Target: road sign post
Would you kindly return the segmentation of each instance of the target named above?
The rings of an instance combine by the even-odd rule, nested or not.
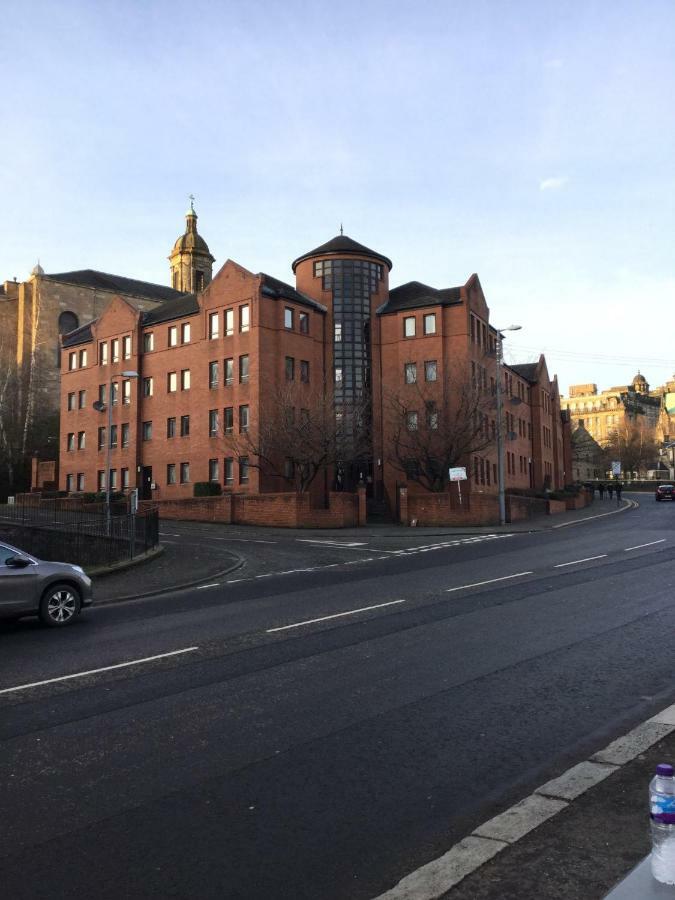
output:
[[[449,481],[457,483],[459,502],[460,506],[462,505],[461,484],[462,480],[467,480],[466,467],[451,467],[449,470]]]

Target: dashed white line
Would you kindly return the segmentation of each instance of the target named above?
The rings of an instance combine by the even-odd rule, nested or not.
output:
[[[532,571],[524,571],[526,572],[517,573],[510,575],[475,583],[460,586],[448,589],[446,589],[446,592],[452,592],[478,586],[482,586],[493,583],[534,574]]]
[[[626,552],[650,546],[661,543],[667,541],[665,539],[658,540],[627,548],[623,551]]]
[[[196,646],[189,647],[152,656],[76,673],[69,674],[0,690],[0,694],[22,691],[32,688],[49,684],[83,677],[104,672],[146,663],[165,658],[196,651],[199,648]]]
[[[198,590],[201,590],[218,586],[220,586],[220,583],[212,583],[203,585],[197,587]]]
[[[403,603],[407,602],[406,598],[384,603],[347,611],[330,615],[323,617],[268,629],[267,628],[266,633],[272,633],[304,626],[360,613]]]
[[[582,563],[587,561],[591,561],[607,557],[607,554],[601,554],[596,556],[585,558],[577,560],[554,565],[554,568],[564,567]]]

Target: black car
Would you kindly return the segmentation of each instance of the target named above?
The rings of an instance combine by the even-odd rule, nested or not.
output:
[[[656,489],[655,496],[656,501],[660,501],[664,499],[668,499],[672,500],[675,499],[675,486],[671,484],[659,484]]]

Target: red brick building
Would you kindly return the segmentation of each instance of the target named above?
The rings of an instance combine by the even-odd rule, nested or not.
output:
[[[228,260],[211,282],[205,255],[202,260],[204,290],[182,294],[143,312],[118,296],[96,320],[62,338],[60,488],[71,492],[103,490],[106,483],[106,456],[110,449],[110,488],[118,491],[139,487],[143,497],[161,500],[192,497],[195,482],[217,481],[225,491],[253,494],[292,489],[291,482],[233,451],[227,437],[255,430],[274,413],[280,391],[291,382],[302,414],[303,392],[328,391],[336,416],[362,415],[365,408],[371,426],[369,447],[337,472],[335,465],[312,485],[317,496],[336,485],[349,489],[363,479],[374,502],[394,510],[397,484],[407,481],[406,469],[392,456],[392,397],[405,409],[406,426],[413,430],[424,420],[432,431],[446,409],[459,409],[458,377],[486,397],[478,424],[484,438],[480,451],[463,454],[471,492],[497,492],[494,394],[496,373],[495,348],[497,338],[478,277],[473,274],[464,286],[439,290],[415,281],[389,290],[390,259],[342,235],[294,260],[295,287],[262,273],[254,274]],[[569,440],[561,417],[557,381],[550,379],[542,356],[537,364],[503,367],[506,487],[559,487],[564,484]],[[107,431],[107,409],[98,412],[92,405],[105,406],[112,383],[112,429]]]

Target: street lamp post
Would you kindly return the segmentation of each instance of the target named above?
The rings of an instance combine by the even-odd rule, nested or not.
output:
[[[503,406],[502,394],[503,332],[520,330],[522,326],[512,325],[502,329],[497,329],[496,350],[496,399],[497,421],[497,463],[498,485],[499,515],[500,525],[506,525],[505,492],[504,461]]]
[[[109,536],[111,532],[111,496],[110,483],[111,461],[111,441],[112,419],[113,395],[113,378],[121,378],[136,379],[140,375],[135,371],[123,371],[117,375],[110,374],[108,385],[108,389],[107,404],[100,401],[94,402],[93,407],[100,412],[107,408],[106,451],[105,480],[105,499],[106,521],[106,531]]]

